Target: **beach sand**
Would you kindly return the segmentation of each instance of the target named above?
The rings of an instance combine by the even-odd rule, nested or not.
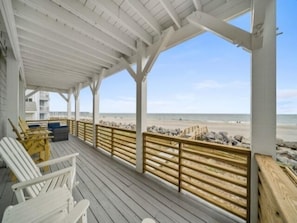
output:
[[[198,125],[202,127],[207,126],[209,133],[210,131],[219,132],[227,132],[229,136],[241,135],[250,140],[250,125],[247,123],[236,123],[214,122],[201,122],[185,120],[167,120],[147,119],[147,126],[154,126],[161,127],[169,129],[175,129],[179,128],[182,129],[193,126]],[[277,138],[286,141],[297,141],[297,124],[293,125],[277,125]],[[100,120],[125,124],[135,124],[135,119],[131,118],[115,117],[105,117]]]

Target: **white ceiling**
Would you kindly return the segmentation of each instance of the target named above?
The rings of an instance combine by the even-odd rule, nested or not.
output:
[[[131,64],[136,61],[137,41],[143,42],[146,50],[146,55],[150,55],[151,50],[166,31],[172,27],[174,32],[167,44],[162,50],[165,50],[188,39],[201,34],[204,30],[200,27],[189,22],[188,17],[196,11],[200,11],[225,21],[240,15],[250,10],[251,0],[19,0],[1,1],[1,9],[14,54],[20,62],[22,76],[28,89],[36,89],[52,91],[67,92],[80,83],[85,87],[95,77],[99,75],[109,76],[124,69],[122,57]]]

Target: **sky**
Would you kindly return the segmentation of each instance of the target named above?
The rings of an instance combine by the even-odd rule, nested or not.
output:
[[[251,83],[251,54],[211,33],[205,33],[161,53],[147,77],[147,113],[217,113],[250,114]],[[283,34],[277,36],[277,114],[297,114],[297,0],[277,0],[277,22],[278,32]],[[124,70],[110,77],[103,79],[99,91],[100,98],[99,107],[99,113],[136,113],[136,83],[128,72]],[[80,91],[80,112],[92,112],[92,96],[89,86]],[[64,99],[56,93],[50,93],[50,111],[67,111],[67,105]],[[229,22],[232,24],[250,32],[250,15],[249,13]],[[72,96],[72,111],[74,111],[74,102]]]

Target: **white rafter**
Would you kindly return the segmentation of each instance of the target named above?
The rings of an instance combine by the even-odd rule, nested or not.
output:
[[[181,28],[182,24],[181,26],[181,21],[178,15],[173,7],[169,1],[170,0],[160,0],[160,1],[164,8],[167,12],[175,24],[178,28]]]
[[[251,50],[251,37],[250,33],[246,32],[246,31],[234,26],[227,23],[215,17],[208,14],[202,12],[196,11],[191,15],[186,18],[192,23],[209,31],[213,32],[218,35],[236,45],[244,48],[249,51]]]
[[[104,46],[99,44],[95,41],[81,34],[74,31],[67,27],[63,28],[64,27],[57,24],[52,25],[47,24],[46,28],[42,27],[39,19],[34,23],[21,18],[17,15],[16,19],[17,23],[17,28],[25,31],[30,33],[31,35],[35,35],[42,38],[52,41],[56,43],[62,44],[70,48],[74,48],[79,51],[89,55],[93,56],[99,60],[112,64],[119,60],[118,57],[121,55],[117,53]]]
[[[150,13],[139,1],[131,0],[126,0],[130,7],[134,9],[134,10],[153,30],[159,34],[161,34],[162,29],[158,22]]]
[[[90,0],[99,8],[101,8],[105,11],[103,12],[109,15],[120,24],[130,31],[132,33],[142,40],[144,42],[149,45],[153,44],[152,43],[152,37],[137,23],[128,15],[117,6],[113,1],[107,0]]]
[[[71,12],[75,15],[79,17],[86,22],[96,27],[112,37],[114,39],[115,39],[135,51],[136,50],[135,41],[125,33],[114,27],[109,23],[104,20],[97,14],[86,7],[80,2],[71,0],[52,0],[55,2]]]
[[[193,4],[194,4],[196,10],[200,11],[204,11],[202,9],[202,5],[201,0],[193,0]]]
[[[56,4],[50,1],[46,0],[18,0],[25,3],[29,6],[37,10],[58,22],[63,23],[77,30],[78,31],[83,33],[111,48],[128,56],[132,56],[132,50],[127,47],[100,30],[85,22],[80,19],[66,10],[64,10]],[[26,16],[30,16],[29,8],[26,15]],[[16,6],[22,7],[21,4],[16,3]],[[24,9],[21,11],[25,11],[27,7],[23,5]]]
[[[94,65],[98,65],[106,67],[110,67],[111,64],[101,61],[90,55],[85,53],[82,51],[76,50],[76,48],[71,48],[64,45],[59,42],[50,41],[50,40],[40,37],[19,29],[18,31],[19,35],[20,43],[25,42],[29,44],[34,45],[35,44],[41,48],[47,48],[52,51],[59,52],[62,54],[68,54],[69,57],[73,57],[85,62],[86,64],[90,63]]]

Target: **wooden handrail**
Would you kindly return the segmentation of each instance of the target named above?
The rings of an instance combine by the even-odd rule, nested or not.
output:
[[[259,222],[264,223],[275,222],[292,223],[296,223],[297,219],[297,188],[294,184],[286,175],[280,167],[272,158],[272,157],[259,154],[256,154],[255,157],[259,167],[259,208],[260,206],[259,215]]]

